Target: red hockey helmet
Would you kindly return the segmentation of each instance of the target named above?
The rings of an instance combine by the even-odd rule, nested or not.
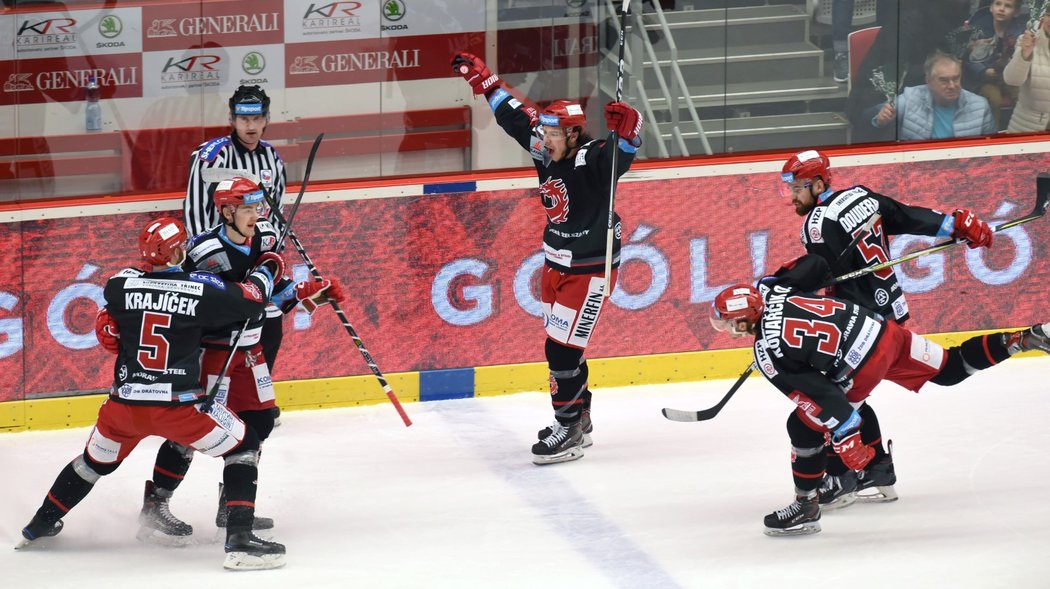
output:
[[[744,335],[760,320],[764,307],[764,303],[760,294],[754,287],[746,284],[738,284],[725,289],[716,296],[711,307],[710,319],[713,327],[718,331],[728,331],[736,335]],[[747,326],[743,329],[740,328],[740,321],[746,322]]]
[[[566,127],[570,128],[575,127],[585,127],[586,121],[583,107],[577,102],[563,99],[554,101],[541,112],[539,119],[540,124],[545,126]]]
[[[808,150],[797,153],[787,160],[782,169],[781,180],[786,183],[805,180],[812,180],[820,176],[826,186],[830,186],[831,180],[831,167],[829,158],[821,152],[814,150]]]
[[[257,205],[265,201],[263,191],[254,181],[241,177],[237,177],[219,182],[213,195],[213,201],[216,208],[220,209],[225,206]]]
[[[139,238],[139,246],[143,260],[153,265],[164,265],[170,262],[174,256],[175,249],[185,248],[187,233],[181,221],[169,217],[165,217],[149,222],[141,232]]]

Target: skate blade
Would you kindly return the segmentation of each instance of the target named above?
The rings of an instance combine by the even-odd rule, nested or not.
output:
[[[537,465],[546,465],[577,460],[584,456],[582,446],[577,446],[558,454],[547,456],[533,455],[533,463]]]
[[[254,555],[243,552],[228,552],[223,565],[227,570],[262,570],[279,568],[285,565],[285,554],[272,554]]]
[[[590,434],[584,433],[583,436],[583,440],[581,446],[583,448],[587,448],[593,445],[593,442]]]
[[[892,502],[900,499],[892,485],[890,486],[883,486],[868,490],[874,492],[866,494],[862,494],[858,493],[856,498],[858,502],[869,503],[879,503]]]
[[[192,534],[182,536],[178,536],[166,534],[159,530],[147,527],[140,527],[136,535],[137,540],[144,543],[162,546],[175,547],[180,547],[189,545],[192,541]]]
[[[819,533],[821,529],[819,521],[805,523],[795,527],[784,529],[766,527],[764,531],[765,535],[773,537],[782,537],[808,535]]]
[[[856,493],[850,493],[845,495],[840,496],[828,503],[820,503],[821,512],[838,510],[849,506],[856,502],[858,498]]]

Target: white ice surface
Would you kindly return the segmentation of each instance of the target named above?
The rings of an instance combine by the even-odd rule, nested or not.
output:
[[[65,518],[66,528],[47,548],[16,552],[12,548],[60,469],[81,450],[89,429],[0,435],[0,587],[140,588],[333,587],[396,588],[724,588],[728,587],[971,588],[1050,588],[1050,431],[1047,427],[1050,358],[1012,360],[948,389],[930,385],[918,396],[886,383],[872,397],[886,436],[895,440],[898,503],[857,505],[824,515],[820,535],[772,539],[762,534],[762,516],[792,501],[788,440],[783,425],[793,405],[763,381],[752,378],[714,421],[685,424],[664,420],[659,408],[700,409],[716,403],[731,381],[596,390],[594,403],[595,443],[578,462],[541,467],[531,465],[529,450],[537,430],[552,421],[547,395],[531,394],[407,405],[415,425],[405,429],[391,406],[286,413],[264,450],[257,512],[277,519],[276,539],[288,545],[287,566],[277,571],[225,572],[213,522],[221,461],[199,455],[172,503],[174,512],[195,526],[194,544],[183,549],[144,545],[135,540],[143,483],[149,476],[159,439],[151,438]]]

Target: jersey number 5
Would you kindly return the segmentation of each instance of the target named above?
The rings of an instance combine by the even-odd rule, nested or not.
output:
[[[137,357],[139,363],[145,370],[160,372],[166,372],[168,365],[169,341],[157,331],[171,326],[171,316],[167,314],[144,312],[140,337],[140,348]]]

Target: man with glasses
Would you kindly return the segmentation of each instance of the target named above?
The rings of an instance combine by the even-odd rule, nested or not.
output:
[[[841,191],[831,188],[832,175],[829,157],[815,150],[807,150],[794,155],[785,162],[781,175],[781,195],[790,200],[798,215],[806,218],[800,235],[806,251],[819,257],[836,276],[889,260],[889,235],[907,234],[958,238],[967,241],[970,247],[990,247],[994,235],[988,225],[967,209],[956,209],[950,214],[904,204],[858,184]],[[858,498],[869,501],[891,501],[897,498],[893,485],[896,481],[891,452],[884,448],[877,416],[869,404],[861,401],[856,408],[863,420],[860,432],[864,444],[874,449],[874,458],[869,467],[857,473],[847,470],[832,451],[828,451],[828,469],[820,489],[822,506],[827,510],[846,506],[857,500],[859,492],[874,489]],[[909,308],[892,267],[847,281],[828,289],[828,295],[844,299],[871,310],[887,321],[903,324],[909,317]],[[847,392],[852,385],[852,379],[846,366],[841,373],[827,375]],[[860,239],[847,250],[857,235]]]
[[[277,245],[278,233],[270,222],[261,216],[264,211],[264,189],[251,180],[239,177],[217,183],[213,197],[214,205],[223,222],[192,240],[183,269],[211,279],[217,284],[225,280],[242,279],[258,260],[272,252]],[[244,326],[244,320],[233,320],[222,328],[205,333],[201,341],[204,352],[201,362],[201,384],[206,391],[211,389],[221,373],[235,340],[237,347],[215,401],[224,405],[257,432],[260,444],[268,438],[274,426],[275,395],[268,367],[263,358],[261,339],[267,314],[261,313],[252,320],[239,338],[238,333]],[[152,481],[146,481],[144,504],[140,517],[140,538],[179,545],[192,534],[192,527],[171,514],[167,503],[188,470],[193,456],[192,449],[169,440],[161,445],[156,459]],[[319,306],[333,300],[343,300],[341,284],[335,278],[294,284],[283,277],[276,277],[271,303],[281,312],[291,311],[301,302],[310,314]],[[215,524],[220,528],[226,527],[225,495],[220,484],[220,502]],[[254,530],[273,528],[272,519],[256,517]]]
[[[886,102],[871,120],[872,127],[885,127],[896,121],[899,140],[922,140],[972,136],[993,135],[998,131],[987,99],[962,88],[962,63],[955,57],[937,49],[927,58],[924,65],[926,85],[907,88],[891,102]]]

